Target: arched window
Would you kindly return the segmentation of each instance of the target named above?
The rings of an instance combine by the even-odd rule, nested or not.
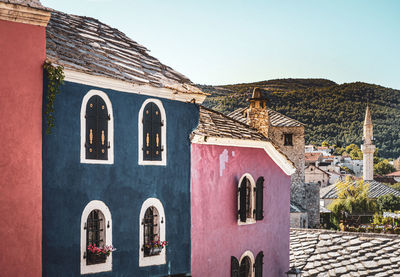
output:
[[[261,261],[261,268],[262,266],[262,258],[259,258],[259,261],[255,263],[254,256],[251,251],[247,251],[245,252],[244,252],[239,261],[233,256],[231,258],[231,277],[254,277],[254,271],[258,272],[256,273],[256,277],[260,276],[261,275],[257,275],[257,273],[260,273],[260,268],[256,269],[258,267]],[[260,251],[259,256],[261,252]],[[261,273],[262,275],[262,270]]]
[[[146,266],[164,264],[166,263],[166,247],[159,244],[166,241],[165,230],[165,223],[166,221],[162,204],[157,198],[148,198],[143,204],[140,213],[140,222],[139,243],[140,247],[139,254],[139,266]]]
[[[109,256],[92,254],[88,249],[88,247],[96,246],[97,247],[112,246],[112,226],[111,215],[109,209],[102,201],[95,200],[88,203],[82,214],[81,221],[81,274],[94,273],[108,271],[112,271],[112,252]]]
[[[139,132],[139,164],[144,165],[166,165],[166,121],[164,108],[160,100],[154,99],[147,99],[143,104],[139,112],[139,122],[138,126]]]
[[[246,173],[242,177],[239,182],[238,193],[238,224],[249,223],[255,223],[255,195],[254,191],[255,185],[254,180],[250,174]]]
[[[91,90],[83,98],[81,110],[81,163],[98,163],[113,164],[113,120],[111,103],[106,94],[100,91]]]

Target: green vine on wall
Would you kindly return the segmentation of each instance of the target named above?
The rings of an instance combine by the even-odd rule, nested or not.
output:
[[[56,95],[60,93],[60,87],[64,82],[64,77],[65,77],[62,66],[53,66],[50,62],[46,61],[43,66],[44,69],[47,73],[48,80],[47,93],[46,97],[47,101],[45,111],[47,127],[46,128],[46,134],[50,134],[53,126],[54,128],[54,114],[55,110],[54,107],[54,103]]]

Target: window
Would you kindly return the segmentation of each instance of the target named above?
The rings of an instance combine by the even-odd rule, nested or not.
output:
[[[82,102],[81,111],[81,163],[108,164],[113,164],[113,116],[111,102],[105,93],[95,90],[90,90],[84,97]]]
[[[239,261],[235,256],[231,256],[231,277],[262,277],[263,269],[263,259],[264,255],[262,251],[260,251],[255,259],[251,251],[246,251],[241,257]]]
[[[99,247],[112,245],[112,227],[111,214],[107,206],[101,201],[95,200],[86,205],[81,217],[81,274],[95,273],[99,272],[110,271],[112,270],[112,252],[108,257],[93,255],[86,249],[90,246],[97,245],[95,246]]]
[[[162,203],[156,198],[148,198],[143,204],[140,213],[140,222],[139,243],[140,247],[139,252],[139,266],[147,266],[165,264],[166,262],[166,246],[162,247],[159,247],[153,243],[159,240],[162,242],[166,240],[165,229],[165,224],[166,220]]]
[[[246,173],[242,177],[239,182],[238,193],[238,225],[255,223],[256,220],[261,220],[264,218],[263,203],[264,177],[259,177],[257,180],[257,184],[255,184],[254,180],[250,174]]]
[[[156,99],[147,99],[143,104],[139,112],[139,122],[138,126],[139,132],[139,165],[166,165],[166,118],[164,109],[161,101]]]
[[[293,134],[284,134],[284,146],[293,146]]]

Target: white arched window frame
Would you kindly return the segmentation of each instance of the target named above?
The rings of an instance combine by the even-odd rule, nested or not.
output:
[[[139,223],[139,266],[142,267],[148,266],[166,264],[166,246],[162,249],[160,254],[158,255],[146,257],[144,255],[144,251],[143,247],[144,243],[144,227],[143,222],[146,210],[151,207],[155,207],[159,213],[160,221],[160,240],[165,242],[166,238],[165,230],[166,220],[163,206],[160,200],[156,198],[148,198],[142,205],[140,212]]]
[[[251,186],[250,193],[250,205],[251,217],[247,217],[245,222],[240,221],[240,219],[237,220],[239,226],[240,225],[245,225],[252,224],[256,223],[255,215],[255,211],[254,213],[256,206],[255,207],[256,201],[255,200],[256,195],[255,190],[256,185],[254,179],[251,174],[247,173],[243,174],[238,183],[238,190],[244,178],[247,177],[250,182]],[[238,208],[240,205],[240,200],[239,193],[237,198]]]
[[[113,125],[113,114],[112,105],[110,100],[107,95],[103,92],[98,90],[90,90],[84,97],[82,101],[80,116],[81,136],[80,161],[81,163],[96,164],[113,164],[114,160],[114,143],[113,136],[114,132]],[[110,144],[110,148],[108,150],[108,159],[106,160],[86,159],[86,150],[85,146],[86,138],[86,117],[85,119],[86,111],[86,105],[90,98],[95,95],[97,95],[103,99],[106,104],[108,112],[110,116],[110,120],[108,122],[108,139]]]
[[[112,271],[112,252],[107,258],[106,262],[99,264],[87,265],[86,261],[87,251],[86,247],[87,243],[86,238],[87,240],[85,224],[87,221],[89,215],[93,210],[97,210],[101,211],[105,219],[105,228],[104,232],[105,240],[105,245],[112,245],[112,223],[111,214],[109,209],[104,202],[97,200],[93,200],[87,204],[82,213],[81,220],[81,245],[80,258],[81,274],[97,273],[99,272]]]
[[[157,99],[147,99],[143,103],[139,112],[138,119],[138,156],[139,162],[138,160],[139,165],[161,165],[165,167],[166,163],[167,143],[166,130],[167,123],[165,110],[161,101]],[[160,111],[163,124],[161,127],[161,145],[163,149],[161,153],[161,161],[149,161],[143,160],[143,114],[145,106],[151,102],[157,105]]]
[[[251,277],[254,277],[255,274],[254,269],[255,259],[253,253],[249,250],[248,250],[244,252],[241,257],[239,261],[239,266],[240,266],[242,261],[245,257],[249,257],[251,263],[250,264]]]

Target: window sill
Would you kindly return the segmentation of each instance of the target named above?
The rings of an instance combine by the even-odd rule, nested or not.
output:
[[[165,160],[157,161],[142,161],[144,160],[138,162],[140,163],[137,164],[142,165],[149,165],[162,166],[166,166],[166,162]]]
[[[247,222],[243,222],[239,220],[237,221],[239,222],[237,222],[239,226],[244,225],[248,225],[255,224],[256,222],[256,220],[252,218],[249,218],[245,221]]]

